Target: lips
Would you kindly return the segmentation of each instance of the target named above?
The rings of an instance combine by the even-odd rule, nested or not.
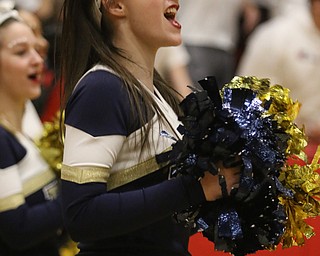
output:
[[[176,17],[177,12],[179,8],[179,6],[177,5],[173,5],[166,9],[165,14],[164,12],[164,17],[175,27],[180,29],[181,28],[181,24],[175,19]]]
[[[28,74],[28,79],[30,79],[32,81],[36,83],[40,83],[41,81],[41,74],[37,73],[33,73],[29,75]]]

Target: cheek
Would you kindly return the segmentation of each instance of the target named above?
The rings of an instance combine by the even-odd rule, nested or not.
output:
[[[7,58],[6,61],[2,61],[1,64],[2,73],[5,75],[13,74],[17,74],[14,76],[16,80],[17,79],[25,69],[25,66],[21,60],[18,60],[14,58]]]
[[[1,63],[1,70],[2,82],[6,84],[10,83],[14,83],[15,80],[19,79],[20,73],[16,68],[8,63]]]
[[[1,62],[1,81],[7,88],[13,94],[28,98],[36,98],[40,96],[41,90],[40,84],[35,84],[29,81],[27,75],[27,66],[25,62],[21,61],[13,60],[15,59],[9,60],[9,58],[7,62]]]

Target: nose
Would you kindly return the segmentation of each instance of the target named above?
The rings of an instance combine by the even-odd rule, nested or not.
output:
[[[38,66],[39,65],[43,65],[44,63],[44,59],[40,55],[36,49],[32,49],[32,57],[31,61],[32,65]]]

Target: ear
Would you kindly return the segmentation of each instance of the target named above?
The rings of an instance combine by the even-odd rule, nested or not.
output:
[[[102,0],[102,4],[104,9],[110,14],[117,17],[121,17],[125,16],[125,7],[122,0]]]

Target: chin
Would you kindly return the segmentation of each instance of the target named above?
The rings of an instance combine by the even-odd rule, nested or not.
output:
[[[171,45],[172,46],[177,46],[181,45],[182,41],[178,41],[180,42],[177,42]]]
[[[176,40],[171,40],[170,42],[166,42],[168,43],[163,46],[167,47],[174,46],[178,46],[181,45],[182,41],[181,38]]]
[[[40,97],[41,95],[41,90],[37,90],[39,91],[32,91],[34,92],[30,93],[29,98],[30,100],[34,100]]]
[[[180,34],[178,34],[180,35],[173,39],[175,40],[171,41],[173,42],[173,46],[177,46],[181,44],[182,42],[182,38]]]
[[[177,46],[181,44],[182,42],[182,38],[180,33],[173,33],[175,34],[168,35],[164,38],[162,39],[164,40],[158,41],[162,43],[162,46],[166,47],[169,46]]]

